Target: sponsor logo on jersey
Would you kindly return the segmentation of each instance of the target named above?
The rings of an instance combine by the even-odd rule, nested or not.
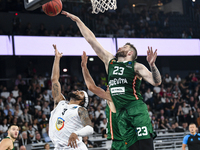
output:
[[[109,81],[109,87],[116,85],[123,84],[128,84],[128,82],[126,78],[122,79],[123,78],[117,78],[119,79],[115,78],[114,79]]]
[[[132,68],[132,62],[128,62],[128,66],[127,64],[126,67],[131,68]]]
[[[193,139],[191,137],[191,141],[193,141]]]
[[[114,64],[112,63],[117,61],[115,60],[111,60],[110,64]]]
[[[75,109],[79,106],[75,106],[73,108]]]
[[[200,140],[200,138],[197,139]]]
[[[56,123],[56,128],[58,131],[63,130],[61,129],[65,126],[64,125],[65,120],[60,117],[58,117]]]
[[[113,87],[115,88],[111,88],[110,90],[113,96],[114,95],[125,94],[125,87]]]

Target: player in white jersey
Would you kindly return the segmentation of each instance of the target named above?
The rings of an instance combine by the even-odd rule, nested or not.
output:
[[[53,45],[53,46],[55,50],[55,57],[53,66],[51,79],[52,83],[52,93],[54,100],[54,109],[51,113],[51,116],[49,122],[49,135],[55,147],[55,150],[87,150],[87,148],[83,142],[82,143],[82,138],[83,136],[87,136],[91,134],[93,134],[93,129],[92,124],[87,111],[85,108],[87,107],[88,103],[88,96],[86,92],[84,91],[74,91],[70,93],[69,92],[70,101],[68,104],[64,97],[61,93],[61,87],[59,82],[59,78],[60,74],[59,75],[60,70],[59,68],[60,58],[62,57],[62,53],[59,53],[56,47],[56,45]]]

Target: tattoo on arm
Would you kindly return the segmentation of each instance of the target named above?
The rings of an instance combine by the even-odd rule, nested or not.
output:
[[[153,75],[153,79],[155,83],[160,83],[161,81],[161,76],[159,72],[159,71],[155,65],[151,67],[152,75]]]
[[[79,115],[83,126],[89,125],[92,126],[92,123],[89,117],[88,111],[84,108],[83,107],[79,107],[78,112]]]
[[[54,83],[53,86],[54,98],[58,96],[59,96],[59,94],[58,90],[59,86],[58,83]]]

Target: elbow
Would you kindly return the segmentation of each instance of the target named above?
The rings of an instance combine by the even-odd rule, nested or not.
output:
[[[54,83],[58,81],[59,80],[55,77],[51,77],[51,82]]]
[[[96,88],[92,85],[89,85],[88,88],[90,91],[94,93],[95,89]]]
[[[155,83],[154,86],[158,86],[161,85],[162,82],[158,82],[160,83]]]

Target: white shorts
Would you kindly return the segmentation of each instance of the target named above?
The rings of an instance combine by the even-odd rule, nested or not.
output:
[[[54,150],[88,150],[88,149],[84,143],[82,142],[80,143],[78,143],[78,148],[65,147],[63,148],[64,147],[59,148],[59,147],[54,148]]]

